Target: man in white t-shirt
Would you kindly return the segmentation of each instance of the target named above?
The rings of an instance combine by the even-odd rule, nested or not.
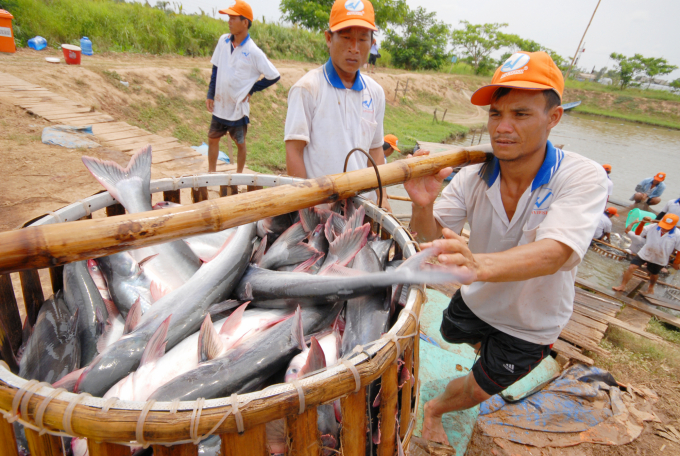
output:
[[[383,148],[383,122],[385,107],[385,98],[383,88],[371,78],[360,73],[359,68],[366,60],[370,47],[375,24],[373,7],[369,0],[358,0],[354,2],[336,0],[330,13],[329,30],[324,33],[331,58],[322,66],[310,71],[290,88],[288,98],[288,108],[285,129],[287,175],[305,178],[313,178],[331,174],[342,173],[346,157],[353,149],[360,149],[370,154],[377,165],[386,163]],[[365,155],[358,151],[350,156],[347,166],[347,171],[362,169],[369,165]],[[383,207],[389,208],[386,197],[383,201]],[[372,198],[375,199],[375,193],[371,192]]]
[[[252,7],[242,0],[237,0],[233,6],[218,12],[229,15],[230,34],[221,35],[211,60],[213,67],[206,103],[207,110],[213,114],[208,135],[208,152],[209,172],[216,172],[216,164],[219,152],[219,143],[222,136],[228,134],[237,145],[237,173],[243,173],[247,152],[245,139],[249,122],[249,102],[251,95],[272,85],[280,79],[280,74],[263,52],[251,39],[249,32],[253,19]]]
[[[610,219],[614,216],[618,217],[618,210],[614,207],[608,207],[600,217],[596,230],[592,238],[608,242],[610,242],[610,236],[612,228],[612,223]]]
[[[441,395],[425,404],[423,438],[446,443],[447,439],[441,421],[442,413],[470,408],[507,388],[529,372],[550,354],[551,347],[572,315],[576,269],[588,249],[600,215],[606,206],[607,178],[602,166],[580,155],[555,148],[547,138],[561,119],[564,109],[560,106],[564,83],[561,72],[546,52],[517,52],[495,71],[491,84],[476,91],[470,101],[477,106],[490,105],[488,124],[494,159],[484,164],[462,168],[442,192],[441,199],[435,203],[443,181],[453,170],[447,167],[433,177],[414,179],[404,184],[413,202],[411,227],[418,241],[434,241],[421,246],[437,248],[439,263],[454,269],[468,278],[444,312],[441,329],[442,337],[452,343],[466,343],[476,348],[480,356],[469,374],[451,381]],[[467,220],[470,227],[469,245],[459,234]],[[415,155],[428,154],[419,150]]]
[[[607,174],[608,180],[608,194],[607,192],[608,198],[606,199],[610,200],[609,199],[613,193],[613,187],[614,185],[611,179],[610,175],[612,170],[612,166],[608,164],[604,164],[603,167],[605,170]]]
[[[636,232],[631,232],[633,227],[639,222],[637,221],[633,221],[625,228],[625,232],[629,237],[631,241],[630,246],[626,250],[630,253],[637,255],[637,254],[645,244],[645,239],[635,233]],[[650,217],[646,216],[642,219],[641,223],[645,224],[650,223],[657,223],[656,221],[652,221]]]
[[[680,216],[673,214],[667,214],[658,222],[658,226],[654,224],[647,225],[643,230],[640,237],[644,239],[645,243],[631,263],[629,267],[624,273],[621,284],[617,287],[611,287],[615,291],[625,291],[626,285],[633,276],[634,272],[646,262],[648,271],[650,275],[647,293],[653,294],[655,285],[658,280],[660,270],[665,267],[669,260],[670,255],[676,250],[680,249],[680,234],[676,228]],[[677,270],[680,266],[674,262],[672,267]]]
[[[669,200],[666,204],[657,215],[656,220],[661,220],[665,214],[674,214],[680,216],[680,199],[675,200]]]

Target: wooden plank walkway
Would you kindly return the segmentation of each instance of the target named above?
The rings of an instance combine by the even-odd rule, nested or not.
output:
[[[93,108],[79,104],[46,89],[8,74],[0,72],[0,96],[8,100],[15,105],[25,109],[27,113],[42,117],[51,122],[62,125],[79,126],[91,125],[96,139],[102,146],[118,150],[131,157],[139,149],[149,144],[152,145],[154,169],[168,176],[174,176],[178,174],[195,174],[208,172],[207,157],[200,154],[190,147],[180,144],[176,138],[159,136],[138,127],[116,120],[108,114],[97,111]],[[236,166],[218,161],[217,171],[226,172],[235,172]],[[254,173],[246,168],[245,173]]]

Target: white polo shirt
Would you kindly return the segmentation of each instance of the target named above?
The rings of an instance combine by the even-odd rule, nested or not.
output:
[[[606,173],[601,165],[577,154],[556,149],[548,140],[544,162],[530,186],[520,198],[512,220],[508,220],[501,198],[500,187],[500,167],[497,159],[486,164],[464,167],[451,181],[434,207],[435,218],[444,227],[460,232],[466,220],[470,226],[469,248],[474,253],[495,253],[544,239],[554,239],[570,247],[574,252],[562,268],[554,274],[519,282],[492,283],[488,282],[476,282],[461,288],[463,300],[478,318],[503,332],[533,343],[547,345],[554,343],[570,318],[573,310],[574,284],[577,267],[588,249],[600,216],[604,211],[607,195]]]
[[[638,253],[640,258],[648,262],[663,266],[668,264],[669,258],[673,251],[680,248],[680,235],[677,228],[674,228],[662,236],[660,227],[656,224],[650,224],[644,228],[640,236],[645,239],[645,243]]]
[[[632,231],[628,233],[628,235],[631,240],[631,244],[627,250],[634,254],[638,254],[638,253],[645,243],[645,239],[644,239],[638,235],[637,235]]]
[[[607,183],[608,186],[607,195],[610,196],[613,194],[613,189],[614,185],[611,179],[609,177]]]
[[[660,212],[664,212],[668,214],[674,214],[680,216],[680,199],[675,199],[677,200],[669,200]]]
[[[249,35],[232,52],[230,34],[221,35],[210,62],[218,67],[215,90],[213,115],[225,120],[235,121],[249,115],[249,102],[243,101],[262,74],[267,79],[274,79],[280,76],[279,72],[268,59],[264,53],[253,41]]]
[[[329,59],[326,64],[309,72],[290,88],[284,140],[301,140],[306,142],[303,158],[308,179],[342,172],[346,156],[353,148],[360,148],[368,153],[370,149],[382,146],[384,141],[383,122],[385,107],[385,98],[383,88],[371,78],[358,72],[353,87],[346,89]],[[347,172],[367,168],[367,158],[359,152],[354,152],[348,161]]]
[[[595,239],[600,239],[604,233],[611,233],[612,227],[612,223],[610,219],[607,215],[603,213],[600,217],[595,233],[593,237]]]

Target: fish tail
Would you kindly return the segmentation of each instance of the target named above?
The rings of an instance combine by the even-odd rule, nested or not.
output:
[[[341,266],[346,266],[366,244],[370,227],[369,223],[352,230],[346,230],[329,245],[329,253],[327,259],[333,257],[333,262]],[[321,272],[331,266],[331,264],[324,264]],[[355,215],[359,215],[358,211]]]
[[[207,314],[201,326],[198,339],[198,357],[199,363],[207,361],[218,357],[223,350],[223,343],[216,330],[209,314]]]
[[[166,344],[167,344],[166,338],[172,314],[163,321],[151,337],[142,355],[140,362],[140,366],[141,366],[147,363],[155,361],[161,358],[165,353]]]
[[[300,219],[302,226],[307,233],[313,231],[320,222],[320,216],[315,207],[306,208],[299,211]]]
[[[303,323],[301,315],[301,309],[299,305],[298,306],[293,317],[292,328],[292,334],[293,340],[300,350],[305,350],[307,347],[305,343],[304,338]]]
[[[472,273],[466,267],[446,266],[437,265],[426,263],[429,258],[436,257],[440,252],[438,249],[431,247],[412,256],[399,266],[394,272],[398,279],[395,283],[413,284],[420,283],[435,284],[454,283],[467,283],[472,277]]]
[[[91,173],[109,192],[118,201],[125,206],[125,202],[120,199],[121,196],[118,187],[125,182],[134,179],[141,179],[142,183],[142,189],[150,199],[150,183],[152,158],[151,145],[148,145],[134,154],[127,167],[123,168],[113,161],[104,161],[93,157],[83,156],[82,160],[86,167]]]
[[[124,327],[123,334],[127,334],[131,332],[135,329],[141,318],[142,314],[141,298],[138,297],[134,304],[133,304],[129,310],[126,318]]]

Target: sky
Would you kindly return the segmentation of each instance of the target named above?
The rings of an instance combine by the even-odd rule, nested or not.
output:
[[[509,23],[505,31],[536,41],[566,58],[572,58],[598,0],[406,0],[411,9],[421,6],[430,12],[436,12],[439,20],[458,28],[460,20],[466,20],[472,23]],[[680,0],[602,0],[585,39],[585,51],[579,61],[579,67],[588,69],[615,66],[609,55],[613,52],[631,56],[636,53],[649,57],[663,57],[680,68],[680,31],[677,22],[680,17]],[[249,0],[256,18],[260,19],[264,16],[268,22],[281,20],[278,0]],[[198,12],[200,7],[209,14],[214,9],[221,9],[233,4],[233,0],[180,0],[186,12]],[[669,81],[680,77],[680,69],[665,77]]]

